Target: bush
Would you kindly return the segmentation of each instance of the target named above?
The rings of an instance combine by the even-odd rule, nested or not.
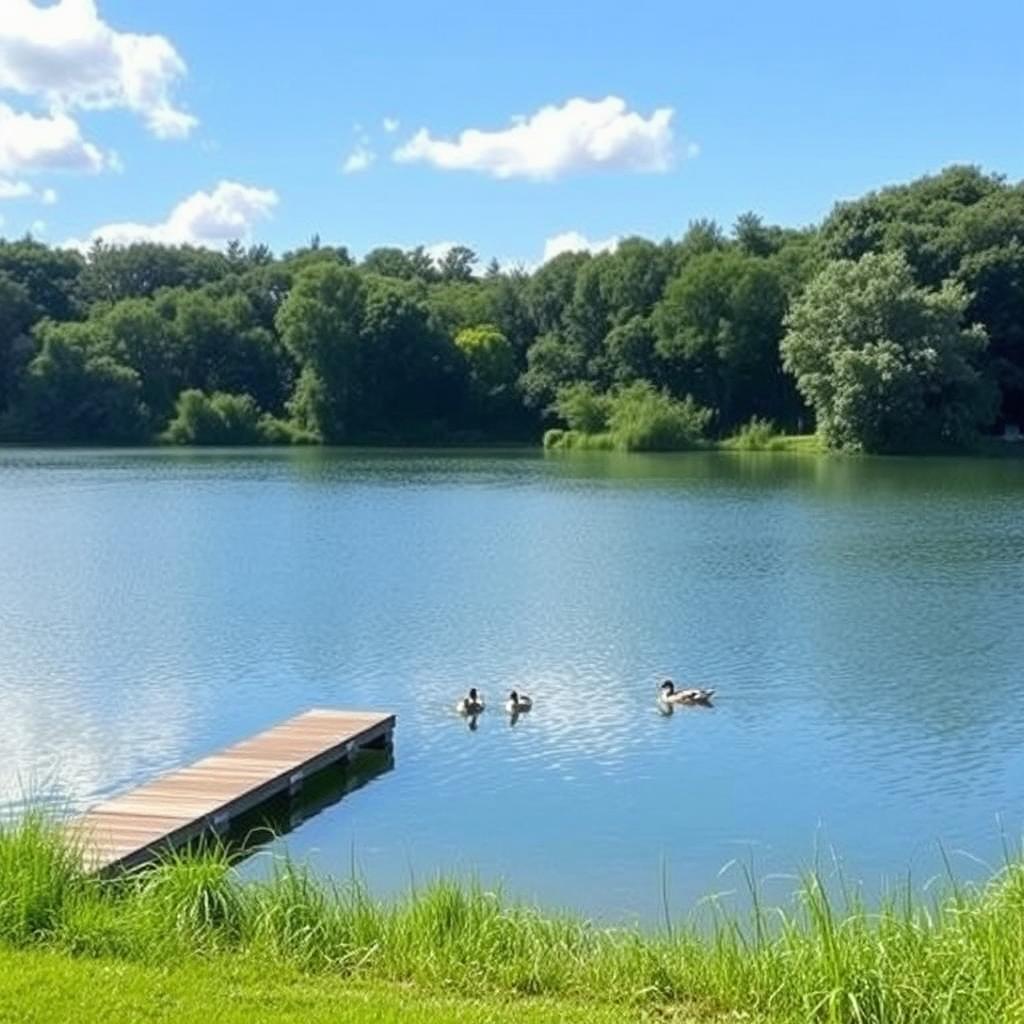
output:
[[[292,443],[298,434],[290,425],[262,413],[254,399],[250,395],[215,392],[208,395],[200,390],[188,389],[179,395],[174,416],[161,438],[171,443],[186,445],[239,445]]]
[[[559,390],[552,409],[559,417],[565,421],[570,431],[588,434],[602,433],[607,427],[612,402],[611,395],[598,393],[590,383],[579,382],[564,387]]]
[[[726,441],[726,445],[730,448],[747,451],[768,451],[776,449],[780,444],[782,436],[772,421],[754,416],[734,435]]]
[[[637,382],[600,394],[589,384],[581,383],[562,388],[553,408],[567,423],[569,430],[552,429],[545,434],[544,447],[551,449],[617,450],[622,451],[678,451],[697,447],[712,417],[711,411],[700,406],[689,395],[681,401],[643,381]]]
[[[712,415],[711,411],[700,406],[688,394],[684,400],[675,399],[666,392],[656,390],[649,382],[641,381],[622,388],[613,393],[608,425],[615,449],[625,451],[668,451],[689,449],[697,446],[703,437]]]
[[[615,449],[614,439],[610,433],[606,432],[592,434],[571,430],[556,429],[547,430],[544,436],[544,447],[553,450],[571,450],[609,451]]]

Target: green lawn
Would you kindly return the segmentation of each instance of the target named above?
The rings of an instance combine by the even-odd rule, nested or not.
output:
[[[0,948],[0,1024],[147,1024],[166,1021],[175,1024],[326,1024],[333,1021],[349,1024],[436,1024],[455,1021],[464,1024],[623,1024],[630,1021],[658,1021],[667,1024],[697,1024],[681,1011],[666,1012],[600,1004],[523,997],[508,1000],[447,997],[408,986],[347,983],[330,977],[302,975],[283,967],[271,969],[236,956],[159,968],[110,959],[80,959],[52,951],[16,951]]]

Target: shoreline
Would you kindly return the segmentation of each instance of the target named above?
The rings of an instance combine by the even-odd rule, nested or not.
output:
[[[361,441],[348,444],[298,444],[187,445],[153,442],[109,443],[60,443],[33,441],[0,441],[0,451],[121,451],[198,453],[205,452],[255,453],[292,451],[441,452],[482,452],[557,455],[673,456],[708,453],[809,455],[833,458],[884,459],[953,458],[1024,459],[1024,442],[1008,442],[999,437],[985,437],[968,447],[899,452],[867,453],[828,449],[815,434],[779,434],[763,445],[745,445],[735,437],[705,441],[691,447],[661,451],[619,450],[602,447],[570,446],[545,447],[543,442],[519,440],[444,440],[416,442],[386,441]]]
[[[895,890],[870,906],[839,878],[837,886],[813,872],[804,874],[791,907],[769,907],[760,902],[757,881],[747,873],[752,905],[748,915],[735,915],[710,902],[711,931],[667,917],[660,931],[600,927],[572,914],[555,914],[508,902],[476,885],[440,880],[391,902],[374,900],[356,879],[340,885],[282,858],[266,880],[242,882],[230,849],[212,842],[172,856],[151,868],[101,882],[83,873],[80,856],[53,823],[32,813],[0,828],[0,959],[8,962],[5,978],[39,964],[57,975],[80,978],[99,964],[129,975],[157,971],[165,978],[181,975],[181,998],[193,986],[193,973],[211,960],[225,971],[294,978],[298,987],[370,989],[386,1002],[404,993],[417,999],[508,1008],[519,1020],[543,1019],[544,1007],[578,1008],[590,1020],[610,1011],[680,1015],[668,1018],[704,1023],[749,1014],[762,1021],[828,1020],[837,1022],[1002,1020],[1020,1009],[1019,977],[1024,973],[1024,850],[1007,851],[1004,868],[982,885],[961,884],[951,873],[939,891]]]

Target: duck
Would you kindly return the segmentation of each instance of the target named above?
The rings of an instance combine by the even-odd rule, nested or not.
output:
[[[533,705],[532,698],[524,694],[520,694],[516,690],[512,690],[506,703],[505,706],[507,712],[514,715],[530,711]]]
[[[485,708],[484,700],[475,687],[469,689],[468,694],[457,702],[455,707],[457,712],[462,715],[479,715]]]
[[[710,705],[715,693],[715,689],[693,688],[676,690],[674,683],[667,679],[660,685],[660,700],[669,704],[692,704]]]

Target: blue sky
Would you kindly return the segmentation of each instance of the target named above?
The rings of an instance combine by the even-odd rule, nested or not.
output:
[[[231,227],[279,250],[300,244],[315,232],[360,254],[374,245],[463,242],[487,257],[536,263],[550,239],[573,231],[594,242],[634,233],[658,238],[681,233],[690,219],[709,215],[728,225],[747,208],[787,225],[820,219],[835,200],[965,161],[1018,178],[1024,176],[1024,73],[1021,68],[1024,4],[1012,3],[702,4],[684,2],[445,4],[160,0],[64,0],[44,23],[31,0],[0,2],[0,161],[0,233],[17,236],[33,226],[48,240],[87,239],[104,225],[135,225],[112,235],[126,238],[164,225],[164,236],[218,244]],[[516,115],[529,119],[544,107],[557,108],[546,127],[534,123],[519,137],[490,134],[460,145],[465,130],[505,133]],[[127,34],[163,37],[143,54],[115,67],[110,56],[134,50]],[[63,132],[61,152],[32,150],[34,128]],[[343,163],[359,148],[376,155],[361,172],[343,173]],[[392,158],[422,128],[428,133],[408,162]],[[217,193],[221,181],[241,187]]]

